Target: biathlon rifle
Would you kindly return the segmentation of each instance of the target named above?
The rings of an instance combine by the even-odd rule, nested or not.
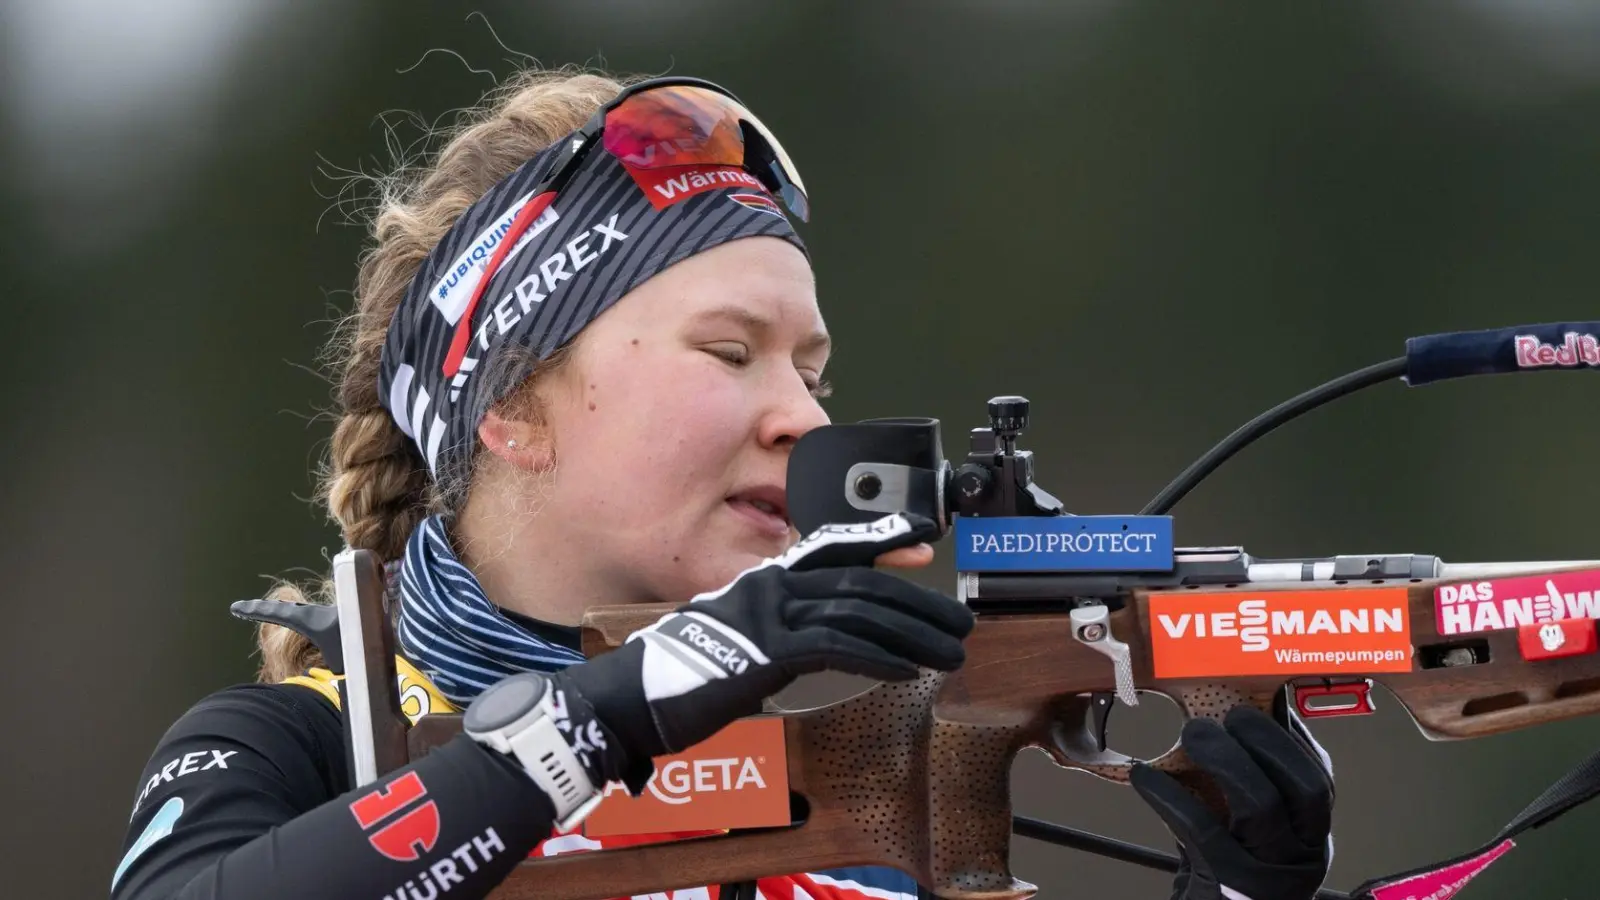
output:
[[[956,593],[978,616],[962,670],[879,684],[840,703],[762,716],[781,719],[791,800],[790,822],[683,840],[529,859],[494,894],[505,900],[596,900],[713,884],[745,884],[759,877],[861,865],[895,866],[947,900],[1023,900],[1036,890],[1011,872],[1008,849],[1015,833],[1172,872],[1177,860],[1167,854],[1013,814],[1009,786],[1013,760],[1023,748],[1041,748],[1058,765],[1126,784],[1134,759],[1106,748],[1106,725],[1115,704],[1138,705],[1142,693],[1166,694],[1187,717],[1221,718],[1237,704],[1309,718],[1370,714],[1374,683],[1387,688],[1429,740],[1474,738],[1600,712],[1600,664],[1594,620],[1600,616],[1600,561],[1453,563],[1414,552],[1259,560],[1237,546],[1174,547],[1171,508],[1246,444],[1331,399],[1398,379],[1412,387],[1470,375],[1600,369],[1600,323],[1578,321],[1410,338],[1403,356],[1355,371],[1282,403],[1238,429],[1192,464],[1135,516],[1076,516],[1033,481],[1033,451],[1018,447],[1030,410],[1023,396],[996,397],[988,403],[989,426],[972,429],[963,461],[945,460],[937,419],[894,418],[820,427],[799,440],[789,462],[788,508],[802,534],[825,523],[867,522],[899,510],[933,518],[955,543]],[[354,770],[361,784],[417,758],[460,731],[460,715],[427,715],[411,726],[401,714],[380,570],[372,553],[347,550],[335,559],[342,653],[347,669]],[[1512,846],[1513,834],[1543,824],[1600,791],[1599,753],[1541,796],[1486,845],[1442,863],[1366,882],[1349,895],[1324,889],[1324,898],[1414,896],[1464,882]],[[589,609],[583,621],[584,651],[593,658],[672,609],[672,604]],[[1148,764],[1171,773],[1225,817],[1222,794],[1174,747]]]

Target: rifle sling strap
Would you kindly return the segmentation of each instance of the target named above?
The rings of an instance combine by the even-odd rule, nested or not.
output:
[[[1514,837],[1527,830],[1542,827],[1574,808],[1600,795],[1600,752],[1596,752],[1550,786],[1485,844],[1467,853],[1440,862],[1365,882],[1350,893],[1356,900],[1394,900],[1410,896],[1448,898],[1502,855],[1515,846]]]

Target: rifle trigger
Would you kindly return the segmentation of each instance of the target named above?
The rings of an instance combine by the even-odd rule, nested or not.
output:
[[[1107,692],[1097,692],[1091,694],[1091,713],[1092,719],[1091,728],[1096,744],[1097,751],[1104,753],[1107,747],[1107,730],[1108,718],[1115,701],[1115,695]]]
[[[1127,644],[1115,638],[1110,629],[1110,612],[1103,603],[1092,603],[1073,609],[1070,614],[1074,638],[1086,646],[1109,657],[1113,664],[1116,698],[1129,706],[1135,706],[1139,703],[1133,677],[1130,650]]]
[[[1371,679],[1360,678],[1352,681],[1336,681],[1325,678],[1323,685],[1299,684],[1293,686],[1295,704],[1300,715],[1304,718],[1315,718],[1372,714],[1375,708],[1371,696]],[[1313,698],[1328,698],[1342,702],[1313,704]]]

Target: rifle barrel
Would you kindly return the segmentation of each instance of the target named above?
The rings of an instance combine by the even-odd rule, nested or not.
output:
[[[1020,603],[1016,611],[1027,611],[1031,605],[1047,601],[1070,603],[1073,598],[1100,598],[1120,605],[1118,598],[1137,588],[1156,589],[1186,585],[1275,584],[1312,584],[1423,579],[1463,580],[1506,577],[1568,569],[1600,568],[1600,560],[1445,563],[1435,556],[1416,554],[1378,554],[1256,561],[1241,552],[1225,554],[1180,554],[1175,570],[1164,572],[971,572],[957,573],[962,600],[999,610],[1005,602]]]
[[[1560,568],[1571,568],[1575,569],[1600,567],[1600,561],[1592,560],[1574,561],[1534,562],[1506,562],[1442,564],[1440,577],[1450,579],[1465,579],[1505,577]]]

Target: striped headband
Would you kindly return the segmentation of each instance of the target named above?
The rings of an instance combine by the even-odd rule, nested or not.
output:
[[[609,152],[590,152],[554,198],[533,195],[566,148],[562,140],[500,181],[461,215],[421,265],[391,323],[381,357],[379,399],[402,431],[413,441],[436,480],[466,477],[477,427],[487,410],[528,377],[534,363],[560,348],[631,289],[680,260],[728,241],[756,235],[777,236],[806,252],[804,244],[763,182],[741,166],[703,165],[633,167]],[[501,258],[487,285],[478,290],[482,273],[498,252]],[[521,234],[507,250],[501,243],[521,228]]]

